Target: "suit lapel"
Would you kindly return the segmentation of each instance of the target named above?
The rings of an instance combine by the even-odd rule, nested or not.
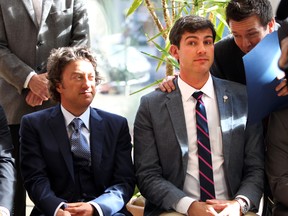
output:
[[[54,135],[54,137],[56,141],[56,143],[59,147],[61,153],[62,153],[64,160],[73,180],[74,180],[74,174],[73,161],[69,140],[65,124],[64,116],[63,115],[60,108],[60,104],[56,106],[51,115],[51,117],[48,123],[50,129]]]
[[[42,24],[47,18],[51,9],[53,2],[53,0],[43,0],[43,4],[42,13],[40,25],[41,26]],[[66,1],[62,0],[61,2],[65,2]]]
[[[25,7],[29,15],[36,27],[38,27],[38,24],[36,19],[35,12],[33,6],[32,0],[22,0]]]
[[[176,136],[182,152],[182,157],[183,167],[184,173],[187,169],[188,157],[188,139],[186,126],[184,112],[182,104],[181,94],[177,83],[177,79],[175,79],[176,90],[171,92],[172,93],[167,94],[167,99],[168,99],[166,103],[167,107],[173,126],[175,133]]]
[[[229,164],[229,160],[230,150],[232,146],[233,141],[232,143],[233,111],[233,102],[232,98],[233,96],[230,92],[228,88],[225,84],[226,83],[219,79],[213,77],[214,86],[219,110],[221,130],[222,132],[222,138],[223,150],[225,169],[228,170]]]
[[[105,143],[104,137],[105,133],[102,119],[94,108],[90,108],[90,141],[91,157],[92,165],[93,169],[99,169],[100,162],[101,162],[103,147],[103,143]]]

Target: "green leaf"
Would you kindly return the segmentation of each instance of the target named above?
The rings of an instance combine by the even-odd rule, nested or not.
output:
[[[133,95],[142,91],[149,88],[159,84],[160,83],[161,83],[164,78],[162,79],[156,80],[156,81],[138,90],[134,92],[130,93],[130,95]]]
[[[134,0],[134,1],[131,6],[128,10],[127,15],[126,13],[126,17],[127,17],[136,11],[137,8],[142,4],[143,0]]]

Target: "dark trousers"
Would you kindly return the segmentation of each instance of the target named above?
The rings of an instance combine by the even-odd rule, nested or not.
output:
[[[20,146],[19,137],[20,139],[19,133],[20,125],[9,125],[10,130],[14,147],[13,156],[15,159],[15,165],[17,173],[16,180],[15,196],[14,197],[13,216],[25,216],[26,212],[26,192],[23,183],[20,170]]]

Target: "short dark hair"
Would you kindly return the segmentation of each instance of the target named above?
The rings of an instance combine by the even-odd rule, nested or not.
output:
[[[214,26],[211,21],[203,17],[192,15],[188,15],[178,19],[173,26],[170,31],[169,37],[170,43],[171,44],[175,45],[179,48],[182,35],[186,32],[194,33],[195,32],[199,30],[207,29],[211,29],[213,36],[213,40],[215,40],[216,34],[216,30],[215,32]]]
[[[229,20],[233,20],[238,22],[250,17],[254,15],[258,16],[260,20],[262,26],[266,26],[273,18],[273,13],[272,6],[269,0],[231,0],[228,4],[226,8],[226,20],[229,25]]]
[[[97,85],[100,83],[101,79],[99,73],[96,69],[97,63],[96,64],[96,59],[93,55],[89,48],[85,47],[60,47],[62,48],[54,49],[52,50],[47,63],[47,68],[49,84],[49,88],[50,94],[53,100],[60,102],[61,97],[60,96],[59,92],[57,90],[57,86],[60,82],[61,84],[62,76],[63,72],[66,66],[71,62],[79,60],[86,60],[90,61],[94,69],[95,73],[95,84]]]

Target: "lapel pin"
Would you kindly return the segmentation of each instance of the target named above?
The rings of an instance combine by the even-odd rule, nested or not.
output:
[[[223,98],[224,103],[228,100],[228,96],[224,95]]]

